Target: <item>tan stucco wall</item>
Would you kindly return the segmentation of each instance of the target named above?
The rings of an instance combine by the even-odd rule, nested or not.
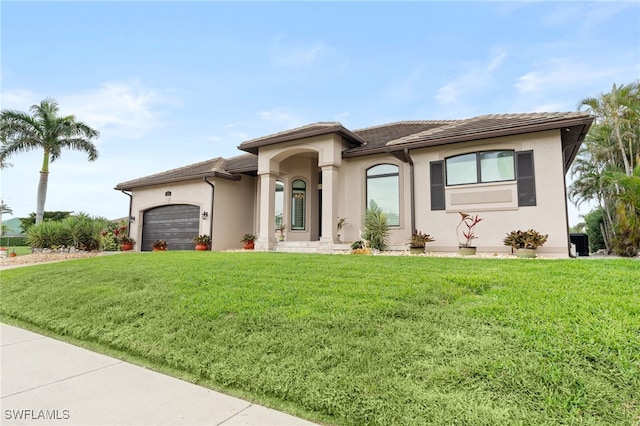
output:
[[[512,230],[532,228],[549,236],[547,243],[537,251],[542,255],[564,257],[568,255],[566,206],[562,151],[559,131],[547,131],[533,134],[499,138],[412,150],[415,179],[415,228],[436,238],[426,248],[431,251],[457,251],[456,227],[460,218],[458,211],[479,215],[484,219],[477,227],[478,238],[475,242],[480,252],[509,253],[510,249],[501,243],[506,233]],[[285,222],[290,226],[290,210],[291,184],[296,178],[307,182],[306,230],[302,231],[286,231],[286,241],[317,241],[321,237],[335,240],[337,230],[323,230],[323,236],[319,235],[319,175],[321,169],[337,171],[336,202],[330,209],[334,225],[339,217],[347,219],[340,238],[344,243],[358,240],[366,207],[366,169],[384,163],[398,165],[400,177],[400,226],[389,229],[388,246],[394,250],[406,247],[412,231],[411,220],[410,165],[388,154],[341,159],[344,142],[338,135],[324,135],[260,148],[258,173],[285,182]],[[211,187],[201,180],[154,186],[133,191],[132,213],[137,219],[131,226],[131,234],[141,243],[143,212],[150,208],[168,204],[192,204],[209,213],[209,219],[201,221],[200,234],[208,234],[213,219],[213,250],[240,248],[239,238],[246,232],[260,233],[259,211],[267,198],[260,195],[260,177],[242,176],[240,181],[209,179],[216,186],[214,211],[211,215]],[[446,189],[446,211],[430,211],[430,162],[465,153],[494,149],[533,150],[537,206],[517,207],[517,183],[512,182],[455,186]],[[275,241],[277,234],[271,225],[270,241]],[[271,218],[261,223],[274,223],[273,212],[266,212]],[[164,197],[165,191],[172,191],[172,197]]]
[[[215,189],[213,239],[212,250],[239,249],[243,246],[239,239],[246,233],[255,233],[256,192],[256,177],[242,175],[240,182],[221,179],[214,179]]]
[[[392,164],[399,167],[400,195],[400,225],[396,227],[391,227],[388,238],[389,247],[406,245],[411,234],[410,225],[411,216],[410,201],[410,169],[408,164],[401,161],[390,155],[383,154],[369,156],[344,159],[340,174],[339,185],[340,190],[338,208],[338,217],[347,217],[347,223],[341,232],[341,240],[351,242],[359,239],[360,232],[363,228],[364,214],[366,210],[366,172],[368,168],[381,164]]]
[[[206,182],[201,179],[158,185],[132,190],[132,214],[136,219],[131,223],[130,232],[136,242],[134,249],[139,251],[141,247],[144,211],[152,208],[167,205],[186,204],[199,206],[201,212],[208,211],[208,219],[200,221],[200,227],[199,234],[210,235],[213,220],[213,234],[212,249],[217,250],[233,248],[241,248],[240,239],[243,234],[254,230],[255,199],[255,177],[243,176],[240,181],[233,181],[217,178],[207,178],[215,187],[215,197],[214,212],[211,211],[211,200],[212,188]],[[171,191],[171,197],[164,196],[167,191]]]
[[[484,220],[475,227],[478,238],[475,242],[479,252],[510,253],[510,248],[503,245],[502,241],[507,232],[520,229],[524,230],[532,228],[550,237],[545,245],[538,249],[539,254],[560,257],[568,256],[566,206],[562,151],[559,131],[549,131],[525,135],[491,139],[461,144],[416,150],[411,153],[415,166],[416,190],[416,228],[431,235],[437,240],[428,245],[428,250],[439,251],[456,251],[458,245],[455,230],[460,218],[459,211],[480,216]],[[430,211],[429,162],[475,150],[512,149],[519,151],[533,150],[537,206],[518,207],[516,182],[467,185],[458,186],[446,189],[446,211]],[[452,201],[460,203],[466,199],[472,202],[452,205]]]

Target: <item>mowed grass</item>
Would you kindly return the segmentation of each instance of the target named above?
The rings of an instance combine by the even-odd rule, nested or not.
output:
[[[144,364],[322,423],[344,425],[447,425],[640,424],[640,261],[627,259],[595,260],[520,260],[254,253],[169,252],[115,255],[2,271],[0,309],[3,320],[37,327]]]

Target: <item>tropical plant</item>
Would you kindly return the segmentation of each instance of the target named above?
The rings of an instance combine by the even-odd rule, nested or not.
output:
[[[633,251],[634,237],[637,233],[640,216],[633,206],[633,192],[624,188],[630,182],[623,177],[633,178],[635,169],[640,163],[640,80],[626,85],[613,85],[611,92],[581,100],[580,106],[595,115],[595,120],[585,140],[584,145],[572,167],[572,176],[574,180],[569,189],[569,198],[577,206],[586,201],[595,201],[603,213],[602,223],[603,229],[601,233],[608,251],[624,252]]]
[[[425,234],[418,230],[414,230],[414,231],[409,241],[411,248],[424,248],[427,242],[431,242],[435,241],[429,234]]]
[[[372,200],[369,208],[365,213],[363,238],[368,241],[371,249],[384,250],[386,246],[387,238],[389,230],[388,220],[387,216],[377,204]]]
[[[366,242],[362,240],[356,240],[350,246],[352,250],[354,250],[366,248]]]
[[[2,199],[0,199],[0,238],[4,232],[4,226],[2,223],[2,217],[5,213],[9,214],[13,214],[13,212],[11,208],[7,205],[6,205]]]
[[[70,211],[45,211],[43,214],[43,221],[61,221],[70,216],[74,212]],[[36,221],[36,212],[31,212],[28,217],[24,218],[19,218],[21,224],[21,228],[26,231],[31,226],[35,225]]]
[[[211,243],[211,237],[208,235],[199,235],[193,238],[193,240],[194,244],[199,245],[205,245],[209,247]]]
[[[258,237],[254,234],[249,233],[245,233],[241,239],[240,241],[243,242],[253,242]]]
[[[3,110],[0,114],[0,141],[2,145],[0,149],[0,166],[5,168],[8,164],[6,160],[14,154],[39,149],[43,149],[43,159],[37,193],[36,214],[36,225],[43,221],[44,208],[46,199],[50,163],[59,158],[63,148],[76,150],[87,153],[89,161],[94,161],[98,156],[98,152],[91,139],[99,137],[99,132],[78,120],[72,115],[58,116],[59,107],[57,102],[51,98],[46,98],[38,105],[31,106],[32,116],[25,112],[10,110]]]
[[[503,239],[504,245],[512,247],[516,249],[535,249],[543,245],[547,241],[548,235],[546,234],[542,234],[532,229],[525,231],[518,230],[516,231],[512,231]]]
[[[98,217],[92,217],[81,212],[80,214],[68,217],[61,221],[45,221],[39,224],[31,226],[27,231],[27,240],[31,247],[40,248],[48,248],[53,249],[65,247],[88,251],[97,250],[101,248],[103,240],[101,232],[108,220]]]
[[[475,228],[479,222],[483,220],[476,213],[475,217],[469,214],[462,212],[457,212],[461,215],[461,219],[456,228],[456,233],[459,243],[459,247],[472,247],[473,240],[478,238],[475,234]],[[466,229],[462,229],[461,233],[463,237],[463,241],[461,241],[460,236],[460,229],[463,223]]]
[[[276,232],[277,230],[280,234],[279,238],[281,239],[279,240],[284,240],[284,232],[287,228],[287,224],[281,222],[276,225]]]
[[[614,250],[617,254],[625,256],[636,256],[640,247],[640,160],[635,168],[632,177],[620,172],[605,172],[604,177],[605,181],[618,188],[618,195],[615,199],[615,209],[617,220],[615,225]]]
[[[604,222],[605,218],[604,209],[599,207],[582,216],[584,217],[585,223],[585,232],[587,233],[590,252],[595,252],[602,249],[607,249],[603,232],[606,228]]]
[[[153,249],[160,250],[166,250],[168,246],[167,242],[163,240],[155,240],[152,245]]]
[[[338,233],[340,233],[344,226],[347,222],[346,221],[347,218],[342,218],[338,217],[337,225],[337,229]]]

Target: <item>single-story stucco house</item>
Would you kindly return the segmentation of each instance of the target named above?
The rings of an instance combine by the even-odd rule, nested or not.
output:
[[[387,213],[390,227],[388,249],[404,250],[414,229],[430,234],[436,241],[428,244],[428,251],[453,252],[458,250],[457,226],[461,211],[484,218],[476,230],[478,252],[509,253],[511,249],[503,245],[503,237],[512,230],[532,228],[548,236],[547,243],[537,251],[544,256],[568,257],[570,251],[565,177],[595,117],[581,112],[488,115],[454,120],[402,121],[351,131],[338,122],[320,122],[243,142],[237,147],[246,154],[231,158],[215,158],[183,167],[120,183],[114,188],[130,196],[130,234],[137,241],[136,250],[150,250],[154,239],[167,240],[170,249],[193,249],[193,236],[204,234],[212,236],[212,250],[241,249],[240,238],[246,233],[257,233],[256,251],[307,251],[329,253],[348,247],[348,243],[359,239],[366,210],[372,200]],[[285,224],[285,242],[278,242],[277,224]],[[338,232],[337,224],[340,218],[346,218],[346,225]]]

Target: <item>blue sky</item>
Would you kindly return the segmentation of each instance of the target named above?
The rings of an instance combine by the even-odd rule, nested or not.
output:
[[[48,96],[59,101],[62,113],[70,113],[100,131],[98,161],[90,163],[79,153],[67,151],[51,167],[46,209],[79,211],[115,219],[127,215],[129,198],[113,189],[116,183],[219,156],[228,157],[243,154],[235,147],[245,140],[317,121],[340,121],[350,130],[401,120],[465,118],[484,114],[541,111],[575,111],[580,99],[609,91],[613,84],[631,83],[640,77],[640,2],[333,2],[1,2],[1,108],[25,111]],[[2,171],[2,197],[19,218],[35,211],[40,151],[12,157],[13,167]],[[579,211],[570,208],[570,223],[577,223]]]

